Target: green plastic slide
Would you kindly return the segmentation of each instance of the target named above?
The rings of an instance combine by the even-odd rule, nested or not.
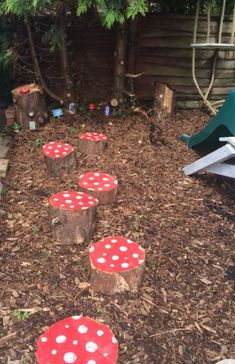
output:
[[[225,100],[223,105],[219,111],[203,129],[196,133],[190,136],[186,134],[181,135],[180,139],[185,142],[190,149],[195,149],[201,151],[212,151],[221,147],[224,143],[219,142],[219,137],[235,136],[235,88],[229,94]]]

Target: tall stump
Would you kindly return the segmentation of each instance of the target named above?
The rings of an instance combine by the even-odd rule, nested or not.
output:
[[[102,153],[106,150],[107,146],[107,138],[104,134],[93,132],[86,132],[88,133],[83,133],[79,135],[78,147],[81,153],[86,154],[98,154]]]
[[[121,236],[115,237],[107,237],[96,243],[91,245],[89,249],[89,256],[91,267],[91,276],[90,280],[91,284],[91,288],[95,291],[110,295],[127,291],[137,292],[142,279],[142,276],[144,271],[145,253],[138,243]]]
[[[38,364],[116,364],[118,357],[118,343],[112,331],[104,324],[87,317],[77,316],[72,316],[59,321],[51,326],[38,338],[36,356]]]
[[[118,183],[117,178],[102,172],[89,172],[80,176],[78,181],[78,185],[80,190],[91,194],[97,198],[100,204],[104,204],[113,202],[117,200]]]
[[[68,191],[64,191],[53,195],[50,198],[50,218],[52,227],[52,231],[54,239],[63,243],[79,243],[88,242],[92,237],[94,233],[96,216],[96,209],[98,201],[92,196],[82,192]]]
[[[47,170],[48,174],[53,177],[58,177],[63,179],[65,175],[73,172],[76,168],[76,160],[73,147],[67,143],[57,142],[49,142],[43,146],[42,150],[44,155],[44,160]]]
[[[37,84],[33,83],[34,84],[29,84],[16,88],[11,91],[13,100],[15,106],[16,114],[16,121],[21,124],[23,128],[33,130],[38,129],[41,124],[45,123],[48,119],[48,114],[44,94],[41,86]]]

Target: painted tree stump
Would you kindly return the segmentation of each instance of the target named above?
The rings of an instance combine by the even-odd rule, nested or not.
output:
[[[117,197],[118,186],[118,182],[116,178],[112,176],[102,172],[89,172],[80,176],[78,181],[78,185],[80,190],[91,194],[97,198],[100,204],[104,204],[109,203],[116,201]]]
[[[17,122],[21,124],[23,128],[33,130],[38,129],[41,124],[45,123],[48,119],[48,114],[46,105],[45,96],[42,87],[37,84],[33,83],[29,84],[15,88],[11,92],[16,112],[16,118]]]
[[[92,196],[83,192],[69,191],[64,191],[55,194],[50,197],[50,214],[53,236],[55,240],[65,243],[81,243],[89,241],[93,235],[95,226],[96,210],[98,200]]]
[[[107,147],[107,138],[104,134],[93,132],[87,132],[79,135],[79,138],[78,147],[81,153],[86,154],[99,154],[104,152]]]
[[[138,243],[121,236],[115,237],[107,237],[98,242],[91,245],[89,249],[89,256],[91,267],[91,276],[90,280],[91,284],[91,288],[95,291],[110,295],[127,291],[137,292],[138,289],[141,282],[144,269],[145,255],[144,249],[140,247]]]
[[[48,174],[53,177],[57,177],[62,178],[67,174],[72,173],[76,168],[76,160],[73,147],[67,143],[55,142],[49,142],[43,146],[44,161],[47,169]]]
[[[118,343],[113,333],[107,326],[96,321],[88,317],[77,316],[73,316],[57,322],[48,328],[37,340],[37,347],[36,356],[38,364],[115,364],[118,357]]]

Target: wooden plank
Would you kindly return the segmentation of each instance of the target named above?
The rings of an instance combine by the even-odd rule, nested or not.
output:
[[[159,76],[168,76],[187,77],[191,77],[191,70],[188,68],[181,67],[159,66],[157,67],[154,65],[143,63],[141,65],[137,64],[136,69],[136,73],[140,73],[144,72],[146,75]],[[234,71],[233,69],[231,70],[222,70],[217,74],[217,78],[220,79],[229,79],[227,78],[233,79],[234,77]],[[200,78],[209,78],[211,74],[211,70],[208,70],[201,69],[197,70],[197,77]]]
[[[7,172],[9,164],[9,160],[5,159],[0,159],[0,177],[6,177]]]

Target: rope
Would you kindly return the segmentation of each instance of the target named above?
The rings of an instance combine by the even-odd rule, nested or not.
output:
[[[226,4],[226,0],[223,0],[222,12],[221,13],[220,23],[219,30],[218,43],[221,43],[222,36],[223,26],[225,11]]]
[[[192,50],[192,74],[193,80],[198,91],[204,102],[213,114],[214,116],[216,113],[216,112],[214,108],[211,105],[203,93],[197,81],[196,76],[196,50],[194,47]],[[200,0],[197,0],[196,12],[195,19],[193,35],[193,43],[196,43],[197,35],[198,22],[200,5]],[[213,72],[212,74],[212,80],[213,78],[212,86],[214,81],[213,76]]]
[[[206,41],[208,44],[210,40],[210,36],[211,20],[211,1],[208,6],[207,17],[207,34]]]
[[[234,0],[233,14],[232,29],[230,41],[231,44],[235,43],[234,42],[235,26],[235,2]]]

